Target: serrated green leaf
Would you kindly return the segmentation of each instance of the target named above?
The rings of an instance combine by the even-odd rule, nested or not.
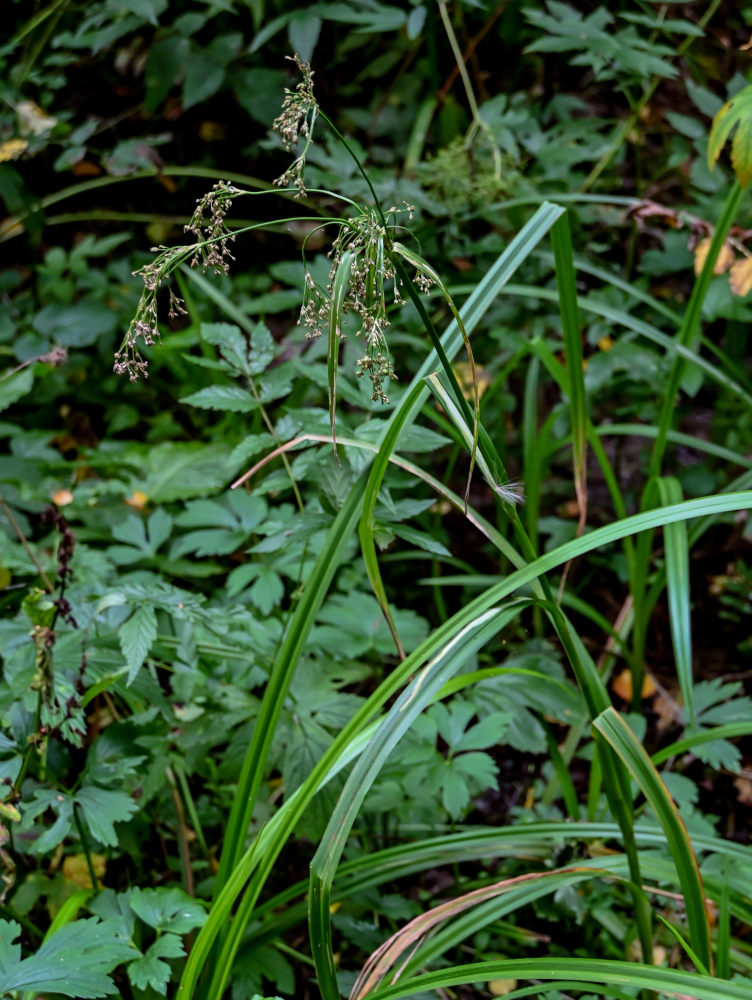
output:
[[[66,924],[45,940],[34,955],[20,961],[20,946],[12,943],[21,930],[18,924],[0,920],[0,992],[4,995],[12,991],[28,990],[37,993],[57,993],[79,1000],[103,997],[117,992],[109,973],[119,964],[134,956],[135,950],[130,943],[119,936],[117,927],[113,921],[101,921],[95,917]]]
[[[459,819],[470,800],[470,792],[463,776],[457,771],[448,767],[443,777],[442,786],[442,804],[453,819]]]
[[[276,572],[270,568],[264,566],[259,569],[258,575],[249,595],[252,602],[264,615],[268,615],[274,606],[280,602],[284,593],[284,587],[280,578]]]
[[[198,408],[216,410],[224,410],[232,412],[250,412],[258,408],[259,404],[249,391],[239,386],[209,386],[188,395],[180,398],[180,403],[194,406]]]
[[[226,483],[229,475],[224,472],[230,449],[217,442],[210,445],[190,444],[166,442],[149,448],[138,458],[145,470],[140,476],[131,478],[131,489],[143,491],[152,502],[163,503],[200,496],[208,496]]]
[[[185,953],[181,940],[174,933],[165,933],[153,943],[142,957],[130,963],[127,968],[129,980],[134,987],[141,990],[145,990],[150,986],[160,994],[164,994],[170,979],[172,970],[166,962],[161,961],[162,958],[181,958]]]
[[[157,636],[157,628],[156,613],[154,607],[149,604],[140,604],[131,616],[120,628],[118,636],[121,648],[128,667],[127,684],[132,682],[147,656]]]
[[[503,742],[508,724],[512,717],[512,712],[496,711],[466,731],[452,748],[454,753],[471,750],[480,750],[497,745]]]
[[[390,523],[389,528],[394,534],[418,548],[432,554],[447,557],[451,557],[451,552],[439,541],[431,535],[426,532],[418,530],[406,525],[391,525]]]
[[[92,785],[82,787],[76,795],[75,800],[81,809],[93,836],[104,845],[115,847],[118,843],[113,823],[126,821],[139,809],[133,798],[124,792],[108,790]]]

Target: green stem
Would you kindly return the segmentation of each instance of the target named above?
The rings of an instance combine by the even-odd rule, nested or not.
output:
[[[75,824],[81,840],[83,852],[85,856],[88,870],[92,885],[93,890],[97,892],[98,886],[98,880],[93,865],[89,843],[84,823],[81,818],[80,813],[80,807],[78,803],[74,802],[73,809],[73,813]]]

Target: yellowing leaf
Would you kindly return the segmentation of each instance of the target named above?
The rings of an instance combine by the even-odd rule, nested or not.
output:
[[[0,143],[0,162],[6,162],[10,160],[14,160],[21,156],[23,152],[27,149],[28,145],[26,139],[14,138]]]
[[[752,178],[752,85],[743,89],[722,107],[715,116],[711,129],[708,146],[708,165],[711,170],[719,157],[722,149],[732,132],[736,129],[732,144],[732,164],[740,184],[745,188]]]
[[[614,340],[609,336],[605,336],[600,338],[597,345],[600,350],[606,352],[612,349],[614,345]]]
[[[732,250],[728,243],[724,243],[720,250],[713,269],[714,274],[718,275],[724,273],[733,263],[734,259],[734,255]],[[696,275],[700,274],[704,266],[712,241],[711,237],[707,237],[700,242],[695,249],[694,262],[694,270]]]
[[[746,296],[752,288],[752,257],[746,258],[746,257],[733,264],[730,271],[730,286],[733,293],[738,296]]]
[[[22,817],[20,812],[14,804],[9,802],[0,802],[0,816],[4,819],[19,823]]]
[[[497,979],[488,982],[487,986],[490,993],[494,996],[504,996],[512,992],[517,986],[517,979]]]
[[[68,880],[83,888],[93,888],[90,874],[85,854],[82,853],[65,857],[62,866],[63,875]],[[106,869],[106,860],[104,856],[95,853],[90,855],[93,870],[98,882],[98,887],[102,888],[100,880]]]

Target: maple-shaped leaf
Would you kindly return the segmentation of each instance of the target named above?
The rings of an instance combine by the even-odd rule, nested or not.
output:
[[[182,934],[201,926],[206,918],[206,912],[203,907],[178,887],[147,889],[134,888],[131,892],[129,899],[132,910],[146,923],[160,932],[171,932],[177,934]]]
[[[119,936],[117,927],[113,921],[101,921],[97,917],[73,922],[60,928],[44,941],[35,954],[25,959],[20,958],[20,947],[15,941],[22,928],[15,922],[0,921],[0,996],[12,991],[31,991],[35,994],[55,993],[82,1000],[101,997],[118,992],[109,974],[119,964],[139,954],[127,940]]]
[[[158,993],[164,995],[171,976],[172,970],[168,963],[161,960],[165,958],[179,958],[185,954],[181,939],[172,933],[167,933],[156,939],[142,957],[130,963],[128,967],[128,976],[132,984],[139,990],[145,990],[150,986]]]
[[[752,178],[752,84],[743,89],[724,105],[714,117],[708,144],[708,165],[711,170],[719,157],[722,149],[734,129],[736,129],[732,142],[731,158],[733,167],[740,184],[745,188]]]

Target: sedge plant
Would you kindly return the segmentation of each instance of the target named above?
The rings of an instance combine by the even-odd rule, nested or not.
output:
[[[507,995],[522,996],[557,987],[622,998],[637,991],[733,1000],[747,996],[750,985],[731,981],[729,935],[712,941],[710,905],[737,916],[752,906],[744,891],[701,875],[695,852],[708,846],[690,838],[659,770],[666,757],[651,758],[614,707],[604,678],[567,614],[566,569],[573,561],[619,541],[625,546],[634,606],[632,647],[626,645],[627,628],[612,633],[628,652],[638,692],[647,613],[667,585],[681,681],[689,686],[687,563],[690,546],[720,516],[752,506],[752,473],[715,495],[685,500],[670,480],[660,478],[662,457],[674,434],[670,420],[685,364],[700,364],[693,350],[713,256],[722,243],[741,196],[735,187],[681,327],[674,338],[655,336],[675,363],[655,439],[651,484],[640,512],[629,517],[590,409],[583,371],[581,308],[596,307],[579,301],[567,210],[543,201],[459,308],[439,274],[411,243],[409,206],[383,208],[363,164],[315,100],[311,67],[295,57],[302,81],[288,94],[275,125],[285,146],[297,154],[272,191],[296,198],[317,194],[305,185],[305,166],[317,123],[322,122],[355,162],[371,198],[367,205],[343,198],[344,216],[293,216],[333,230],[328,281],[320,286],[306,266],[301,324],[310,338],[326,337],[332,446],[361,449],[361,470],[343,502],[289,614],[238,776],[236,795],[226,824],[211,908],[183,968],[177,997],[221,999],[232,976],[234,958],[261,926],[281,933],[307,909],[310,951],[324,1000],[340,997],[330,913],[337,900],[398,875],[430,868],[440,858],[458,861],[508,852],[520,837],[526,853],[547,857],[552,837],[613,838],[620,848],[612,855],[497,882],[426,913],[400,930],[367,961],[353,988],[354,999],[398,997],[500,978],[526,983]],[[422,713],[440,700],[487,677],[483,671],[463,672],[474,653],[498,644],[503,631],[531,609],[551,624],[586,707],[554,769],[572,813],[578,812],[567,761],[589,728],[595,745],[586,821],[447,833],[343,863],[346,841],[386,761]],[[536,290],[512,287],[510,278],[550,235],[564,351],[560,359],[540,340],[530,343],[526,409],[533,415],[536,379],[545,370],[559,388],[568,416],[578,530],[575,538],[541,555],[533,521],[519,514],[522,489],[509,480],[491,434],[483,424],[470,338],[499,294],[535,294]],[[303,781],[255,835],[248,834],[284,703],[316,617],[356,527],[371,586],[390,628],[399,661],[349,720]],[[513,568],[441,624],[407,656],[387,598],[375,545],[374,508],[390,464],[398,464],[455,506]],[[456,965],[456,947],[481,929],[548,893],[601,879],[614,887],[629,915],[630,933],[639,941],[641,961],[576,958],[496,959]],[[116,355],[116,370],[135,380],[148,374],[141,348],[157,340],[156,292],[174,273],[203,286],[202,271],[226,272],[235,238],[263,224],[232,230],[226,220],[233,200],[255,193],[222,181],[200,202],[188,228],[197,240],[186,247],[157,248],[157,258],[141,272],[145,286],[139,309]],[[398,454],[401,440],[432,396],[468,454],[469,474],[480,473],[508,531],[500,531],[470,505],[469,482],[463,497]],[[338,359],[348,312],[355,316],[363,348],[355,373],[370,382],[374,403],[396,402],[377,441],[369,445],[336,433]],[[265,901],[261,896],[282,850],[319,790],[346,768],[350,772],[312,860],[309,882]],[[398,367],[388,345],[388,329],[406,299],[412,302],[426,333],[426,356],[410,383],[400,390]],[[684,918],[673,912],[670,927],[691,970],[654,965],[659,892],[666,882],[681,896]],[[616,516],[612,523],[587,531],[587,452],[591,452],[611,490]],[[650,574],[652,532],[664,529],[666,562],[664,575]],[[540,496],[539,457],[531,437],[525,449],[533,500]],[[467,400],[452,364],[464,347],[470,360],[472,390]],[[711,738],[749,734],[752,724],[730,730],[688,733],[684,749]],[[435,327],[433,301],[426,293],[435,293],[453,316],[442,335]],[[217,293],[213,297],[242,328],[252,329],[246,317]],[[637,826],[637,795],[644,797],[654,821]],[[718,839],[711,849],[733,857],[733,846]],[[170,289],[171,310],[179,315],[185,303]],[[657,858],[645,849],[660,842],[669,853]],[[296,439],[295,445],[321,443],[321,434]],[[561,581],[558,595],[550,577],[558,569]]]

